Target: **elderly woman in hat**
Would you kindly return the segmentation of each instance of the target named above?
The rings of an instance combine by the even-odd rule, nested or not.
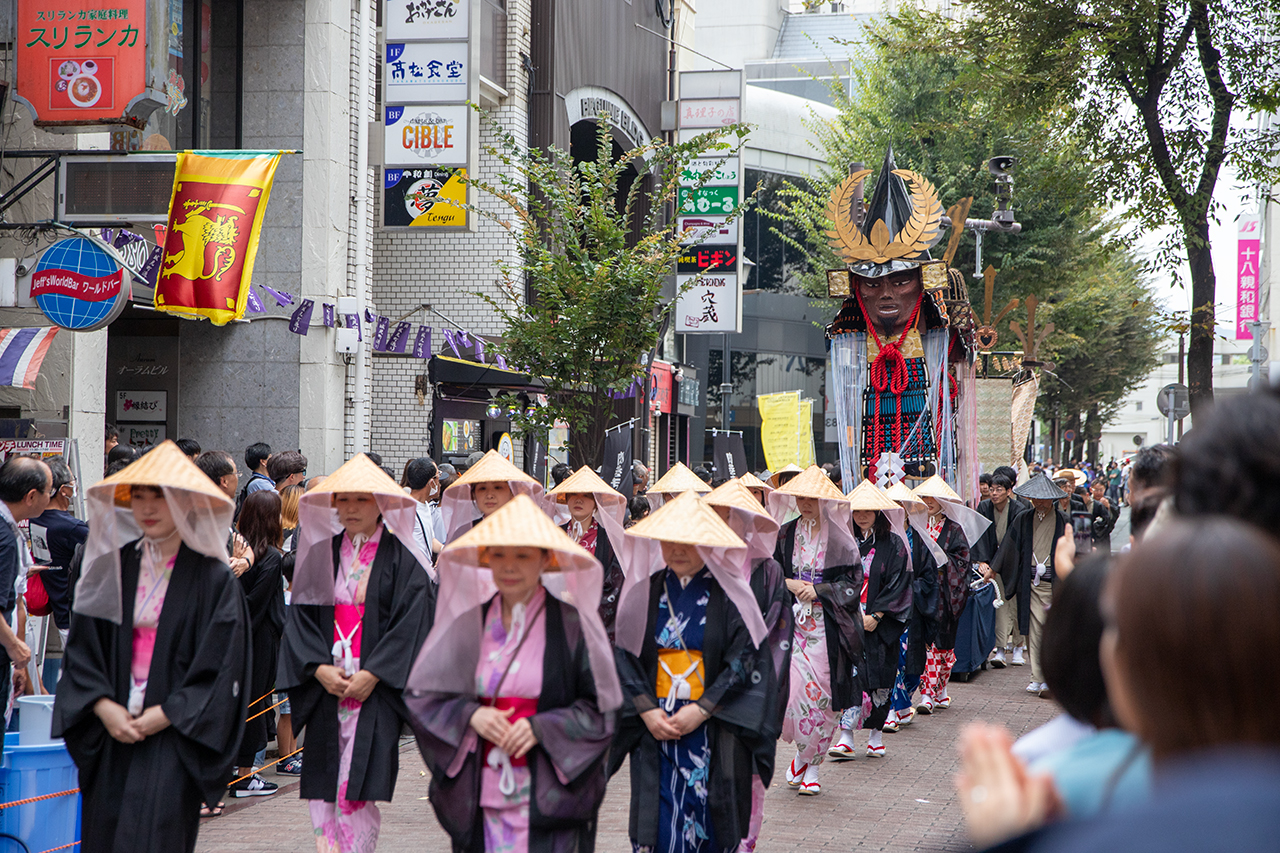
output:
[[[861,557],[850,526],[849,504],[820,467],[812,466],[769,495],[769,511],[782,525],[774,554],[784,573],[793,604],[794,624],[788,701],[781,738],[796,745],[796,752],[786,771],[786,783],[804,796],[821,793],[817,767],[824,761],[844,710],[861,704],[864,685],[860,593],[864,577]]]
[[[628,499],[611,487],[587,466],[583,466],[547,494],[548,498],[566,507],[571,519],[560,527],[600,563],[604,572],[599,614],[611,643],[613,639],[618,602],[623,583],[623,574],[614,543],[622,543],[624,526],[628,511]]]
[[[614,773],[630,755],[630,838],[636,850],[695,853],[736,849],[749,830],[753,760],[769,708],[757,649],[766,637],[765,624],[745,576],[747,547],[704,501],[686,492],[669,501],[631,529],[623,555],[627,578],[617,622],[617,659],[625,700],[610,763]]]
[[[417,503],[365,455],[359,453],[300,499],[299,545],[276,685],[289,693],[294,730],[306,729],[306,759],[302,769],[300,796],[307,800],[320,853],[369,853],[376,848],[381,816],[374,802],[392,800],[398,770],[399,732],[409,715],[402,698],[412,663],[431,625],[435,599],[429,559],[413,537]]]
[[[861,725],[868,730],[867,756],[884,757],[882,727],[888,717],[891,697],[901,656],[901,638],[911,612],[913,597],[910,553],[904,530],[905,512],[869,480],[863,480],[848,496],[862,568],[859,623],[864,651],[862,665],[862,684],[871,705],[847,709],[843,715],[840,738],[827,752],[835,760],[852,760],[855,750],[853,734],[862,712],[867,711]]]
[[[227,782],[227,769],[244,730],[250,680],[249,617],[243,593],[228,564],[226,545],[234,504],[171,442],[165,442],[129,467],[88,489],[90,527],[53,714],[52,735],[63,739],[78,767],[82,804],[82,849],[92,852],[164,853],[195,850],[201,802],[216,803]]]
[[[764,618],[768,634],[765,644],[761,647],[756,669],[765,680],[764,694],[769,704],[756,746],[750,829],[740,848],[745,853],[755,850],[762,822],[764,797],[775,770],[776,741],[780,735],[789,689],[790,654],[793,619],[791,599],[780,564],[773,558],[779,527],[758,499],[747,487],[742,479],[727,481],[703,498],[747,545],[750,586]]]
[[[446,535],[446,544],[454,540],[471,528],[480,520],[494,513],[518,494],[529,495],[538,505],[543,506],[544,487],[533,478],[516,467],[495,450],[490,450],[443,491],[441,502],[441,513]]]
[[[1046,689],[1040,659],[1040,652],[1045,618],[1052,602],[1054,581],[1060,572],[1064,574],[1070,571],[1075,548],[1070,520],[1055,504],[1068,495],[1041,473],[1014,489],[1014,494],[1031,501],[1032,508],[1010,522],[1006,535],[992,564],[993,571],[1000,575],[1006,591],[1016,591],[1018,628],[1029,640],[1031,680],[1026,689],[1027,693],[1040,694]]]
[[[414,666],[406,693],[420,750],[431,772],[430,800],[440,822],[453,839],[453,850],[493,853],[588,850],[594,846],[596,815],[606,787],[606,756],[613,733],[613,714],[623,701],[610,647],[597,611],[603,577],[599,562],[562,532],[529,497],[519,496],[442,550],[440,557],[441,583],[439,617]]]
[[[925,674],[921,684],[920,713],[930,714],[935,708],[946,709],[952,704],[947,692],[951,670],[956,660],[955,649],[958,625],[968,601],[972,577],[971,544],[977,544],[990,523],[983,515],[965,506],[959,495],[938,475],[915,487],[914,494],[923,502],[924,508],[913,513],[913,524],[919,521],[923,531],[922,541],[928,552],[919,565],[919,571],[936,571],[940,595],[937,627],[931,639],[927,653]]]

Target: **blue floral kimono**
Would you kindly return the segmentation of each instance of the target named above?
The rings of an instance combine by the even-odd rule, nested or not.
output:
[[[668,569],[654,574],[650,580],[650,613],[645,645],[639,658],[619,648],[617,654],[624,695],[623,719],[611,758],[611,773],[630,755],[631,785],[630,838],[637,853],[719,853],[736,850],[747,831],[751,808],[752,751],[765,725],[767,681],[757,669],[772,666],[772,660],[757,654],[740,615],[705,567],[682,588],[679,578]],[[694,701],[710,716],[700,727],[676,741],[657,741],[638,715],[656,706],[671,714]]]

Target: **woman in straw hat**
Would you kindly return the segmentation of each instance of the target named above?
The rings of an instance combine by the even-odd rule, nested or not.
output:
[[[446,543],[451,542],[470,529],[480,520],[495,512],[518,494],[526,494],[540,504],[545,490],[535,479],[517,468],[494,450],[490,450],[444,491],[441,500],[441,513],[446,535]]]
[[[882,727],[887,718],[901,654],[901,638],[911,611],[913,598],[911,564],[904,528],[905,512],[871,481],[864,480],[848,496],[863,571],[858,626],[863,635],[863,688],[870,701],[870,708],[851,708],[843,714],[841,738],[830,749],[827,755],[837,760],[853,759],[855,750],[853,733],[859,722],[869,731],[867,755],[883,758]]]
[[[940,597],[938,620],[927,651],[924,677],[921,683],[920,711],[928,715],[935,709],[946,709],[952,703],[947,691],[952,667],[956,661],[955,648],[958,625],[968,600],[972,578],[971,543],[977,543],[991,522],[976,511],[966,507],[958,494],[939,476],[935,475],[915,488],[914,493],[925,504],[917,517],[922,518],[923,542],[930,554],[920,565],[922,569],[937,572]]]
[[[711,492],[711,487],[695,473],[681,462],[676,462],[664,475],[651,485],[645,495],[652,512],[674,497],[688,491],[699,495]]]
[[[749,471],[738,478],[739,482],[750,491],[750,492],[759,502],[763,506],[767,508],[767,494],[774,492],[774,487],[760,479]]]
[[[803,795],[818,795],[821,791],[817,768],[824,760],[839,723],[841,710],[861,704],[863,690],[862,661],[863,654],[859,595],[863,579],[861,558],[852,534],[847,500],[819,467],[812,466],[769,495],[769,511],[776,520],[791,519],[782,525],[774,555],[783,569],[793,601],[794,624],[788,701],[781,738],[796,745],[796,753],[786,770],[786,783]]]
[[[728,481],[703,498],[748,546],[749,574],[751,588],[765,621],[768,635],[757,663],[757,669],[765,678],[764,692],[768,705],[756,744],[750,829],[740,848],[748,853],[755,849],[762,823],[764,797],[775,770],[776,743],[781,731],[789,687],[791,635],[794,627],[790,593],[787,589],[781,565],[773,558],[779,526],[740,479]]]
[[[440,617],[414,665],[406,696],[422,756],[431,771],[430,800],[440,822],[453,839],[453,850],[498,853],[592,850],[597,812],[607,781],[605,762],[613,731],[614,713],[622,701],[611,649],[597,612],[602,582],[601,564],[564,534],[529,497],[519,496],[441,551]]]
[[[226,785],[228,765],[244,731],[250,679],[249,618],[243,593],[227,563],[226,543],[235,504],[171,442],[165,442],[134,464],[88,489],[90,527],[53,714],[52,735],[63,738],[78,767],[82,802],[82,848],[90,853],[164,853],[195,850],[201,801],[215,803]]]
[[[765,624],[745,576],[746,544],[697,496],[686,492],[672,499],[632,528],[622,554],[627,578],[617,622],[617,660],[625,701],[610,764],[613,773],[630,754],[631,792],[629,833],[634,849],[667,853],[734,850],[749,831],[753,754],[769,708],[757,649],[767,636]]]
[[[375,849],[381,818],[374,801],[391,801],[398,769],[399,733],[409,714],[401,696],[413,661],[432,623],[435,595],[428,560],[413,536],[417,503],[365,455],[359,453],[300,499],[299,543],[276,686],[289,692],[293,730],[306,730],[306,760],[302,767],[300,796],[307,800],[320,853],[366,853]]]
[[[901,481],[887,488],[885,494],[903,509],[909,522],[906,531],[912,566],[912,606],[906,629],[901,636],[898,671],[894,684],[888,716],[881,728],[882,732],[896,732],[914,720],[915,712],[914,693],[918,688],[926,666],[926,653],[936,627],[940,604],[937,572],[922,567],[933,565],[926,542],[932,543],[925,526],[924,502]]]
[[[602,566],[604,578],[599,607],[599,614],[611,643],[614,637],[616,613],[623,583],[623,572],[613,544],[622,542],[624,525],[628,512],[627,499],[611,487],[587,466],[583,466],[548,493],[547,497],[567,507],[571,519],[562,526],[571,539],[594,556]]]

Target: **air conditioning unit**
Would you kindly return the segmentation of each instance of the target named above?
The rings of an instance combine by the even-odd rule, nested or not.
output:
[[[100,155],[62,157],[60,165],[57,210],[59,220],[68,224],[109,226],[130,223],[138,225],[167,222],[168,208],[172,193],[176,159],[173,153],[104,154]]]

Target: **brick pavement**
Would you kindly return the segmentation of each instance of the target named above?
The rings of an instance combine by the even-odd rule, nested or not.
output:
[[[863,757],[841,764],[825,764],[822,771],[823,795],[801,799],[784,785],[780,774],[767,795],[760,850],[770,853],[803,849],[810,851],[862,849],[890,852],[967,850],[951,779],[958,766],[954,743],[963,725],[976,719],[1003,723],[1018,735],[1052,718],[1057,706],[1022,692],[1029,677],[1029,667],[1011,667],[1005,670],[980,672],[971,683],[952,685],[953,708],[922,718],[899,733],[884,735],[888,755],[880,760]],[[226,815],[202,822],[198,853],[311,853],[315,850],[307,809],[298,799],[296,779],[279,778],[283,791],[272,797],[229,801]],[[383,825],[379,851],[448,851],[449,845],[426,800],[428,780],[413,743],[405,740],[395,802],[382,805]],[[626,767],[612,780],[602,808],[597,848],[601,853],[630,853],[627,836],[628,778]],[[781,744],[779,762],[782,766],[791,756],[789,745]]]

